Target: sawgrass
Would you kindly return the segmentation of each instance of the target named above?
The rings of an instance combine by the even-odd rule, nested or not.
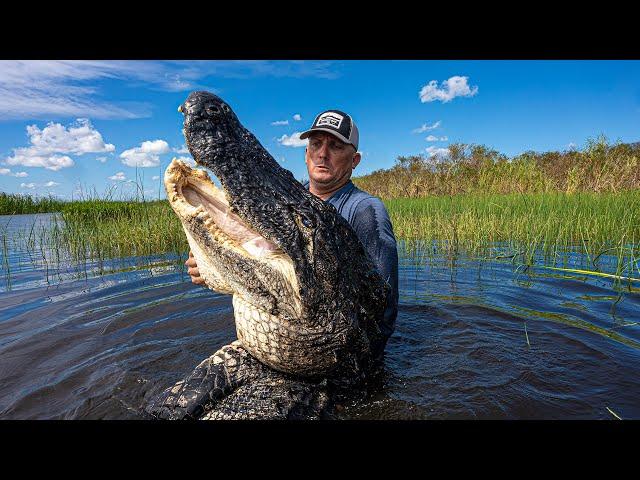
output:
[[[396,237],[403,242],[407,253],[422,262],[425,255],[449,255],[465,254],[483,258],[511,260],[525,265],[544,264],[554,267],[566,267],[569,252],[579,252],[584,259],[583,271],[600,272],[603,258],[616,259],[616,268],[606,270],[615,276],[637,278],[640,274],[640,190],[619,193],[565,193],[486,195],[465,195],[385,200]],[[80,265],[97,262],[97,269],[102,272],[110,259],[137,258],[140,265],[154,264],[150,257],[163,255],[180,263],[189,249],[181,224],[167,202],[104,201],[95,199],[82,202],[65,202],[49,228],[30,229],[22,234],[24,242],[35,258],[46,260],[48,265],[56,265],[65,261]],[[2,246],[6,253],[9,240],[3,233]]]

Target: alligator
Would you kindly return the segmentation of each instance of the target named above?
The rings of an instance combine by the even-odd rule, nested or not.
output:
[[[184,115],[183,133],[189,150],[196,164],[213,172],[219,181],[222,189],[215,186],[206,170],[194,168],[174,158],[163,176],[168,200],[180,220],[206,286],[215,291],[232,295],[237,340],[223,347],[201,362],[189,376],[163,391],[144,408],[154,418],[175,419],[321,419],[336,406],[335,398],[363,385],[380,363],[381,332],[378,326],[383,314],[389,286],[378,272],[352,228],[333,206],[314,196],[271,156],[252,133],[242,125],[231,107],[217,95],[202,90],[191,93],[178,110]]]

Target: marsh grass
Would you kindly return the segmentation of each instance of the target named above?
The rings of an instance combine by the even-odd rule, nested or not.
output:
[[[52,196],[44,197],[33,197],[28,195],[14,194],[8,194],[4,192],[0,192],[0,215],[11,215],[26,214],[43,213],[59,211],[62,207],[64,202]]]
[[[396,236],[404,240],[409,252],[417,256],[442,255],[452,257],[462,253],[479,258],[511,261],[525,266],[544,265],[559,267],[575,266],[572,259],[578,253],[584,272],[591,274],[603,271],[611,272],[622,281],[640,277],[640,189],[617,193],[550,193],[495,195],[476,194],[409,199],[403,198],[384,201],[390,216]],[[605,258],[609,263],[614,258],[614,265],[603,265]]]
[[[2,233],[3,268],[7,289],[11,288],[11,267],[8,257],[9,249],[23,253],[21,261],[23,267],[42,269],[46,282],[49,283],[71,272],[76,278],[146,267],[150,269],[164,265],[180,266],[185,261],[188,244],[180,222],[166,201],[116,201],[93,199],[89,200],[63,203],[58,214],[52,215],[49,224],[38,224],[34,221],[32,225],[10,235],[5,229]]]
[[[521,266],[521,272],[532,266],[546,266],[571,273],[602,275],[620,282],[632,281],[640,276],[640,190],[616,193],[562,193],[491,195],[464,195],[385,200],[396,236],[402,243],[402,254],[417,265],[427,265],[432,257],[443,256],[450,258],[453,267],[457,255],[463,255],[480,259],[505,261]],[[65,265],[73,264],[79,275],[100,274],[130,268],[132,263],[138,267],[152,267],[158,263],[180,265],[186,257],[188,245],[180,222],[166,201],[112,201],[93,199],[63,204],[59,214],[51,216],[51,225],[33,225],[19,235],[28,261],[43,268],[48,281]],[[12,240],[7,232],[0,232],[2,236],[3,268],[6,284],[10,288],[11,267],[8,256]],[[575,253],[581,261],[576,264]]]
[[[59,218],[51,230],[51,238],[54,246],[64,246],[72,261],[76,263],[85,263],[95,261],[99,270],[103,272],[107,260],[131,258],[139,259],[142,264],[156,263],[144,259],[150,259],[160,255],[174,257],[178,263],[185,255],[188,245],[180,222],[166,201],[136,202],[116,202],[95,200],[88,202],[76,202],[65,205]]]

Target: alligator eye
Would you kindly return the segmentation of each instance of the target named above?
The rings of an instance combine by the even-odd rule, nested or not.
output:
[[[305,215],[301,215],[300,220],[301,218],[301,222],[305,227],[309,228],[313,228],[314,227],[314,223],[313,220]]]
[[[214,105],[207,105],[205,108],[206,112],[211,115],[219,113],[221,111]]]
[[[222,104],[222,110],[227,113],[231,110],[230,109],[226,104]]]

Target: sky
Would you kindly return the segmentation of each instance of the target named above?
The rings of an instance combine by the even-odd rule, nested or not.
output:
[[[612,142],[640,142],[640,61],[634,60],[472,60],[438,60],[232,61],[78,61],[10,61],[0,61],[0,192],[73,199],[95,197],[127,198],[141,193],[147,199],[166,198],[161,178],[172,157],[192,162],[182,135],[182,115],[176,110],[192,90],[208,90],[223,98],[275,159],[299,180],[307,179],[304,157],[305,142],[298,135],[309,127],[317,114],[328,109],[339,109],[351,115],[359,129],[362,158],[354,177],[392,167],[399,156],[419,155],[436,156],[446,161],[447,146],[453,143],[482,144],[512,157],[526,151],[582,149],[589,140],[604,135]]]

